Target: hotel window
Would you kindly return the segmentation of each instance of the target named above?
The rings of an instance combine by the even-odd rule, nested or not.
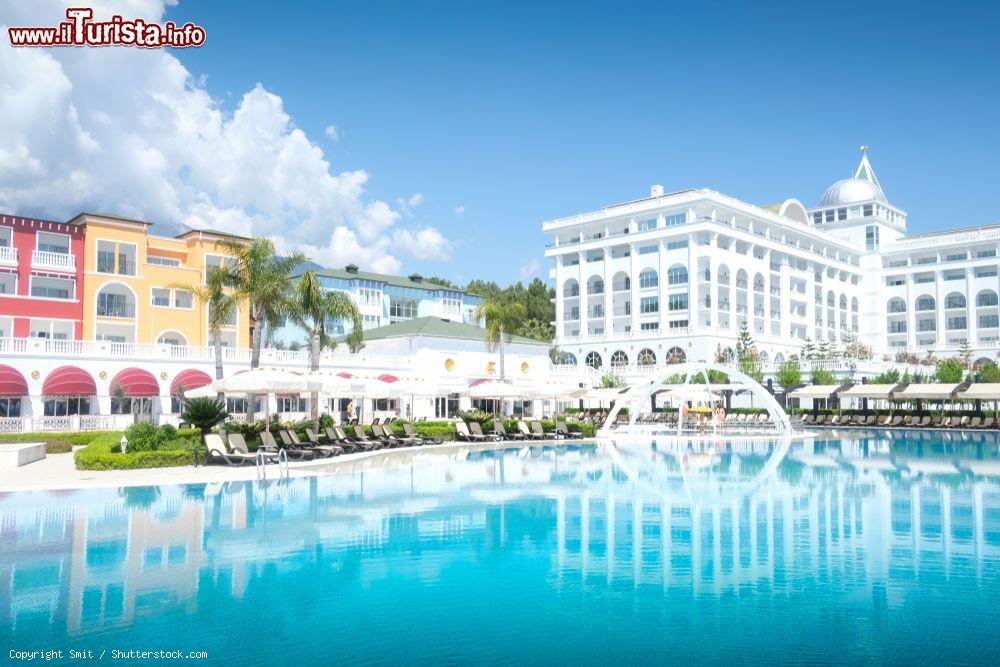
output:
[[[936,305],[935,300],[933,297],[925,295],[918,298],[915,305],[915,311],[930,311],[935,309]]]
[[[659,304],[658,297],[642,297],[640,300],[640,314],[656,313],[659,312]]]
[[[646,246],[640,246],[637,250],[637,254],[642,255],[649,254],[653,254],[658,252],[658,245],[648,245]]]
[[[686,268],[682,266],[677,266],[669,268],[668,272],[668,285],[680,285],[688,283],[688,272]]]
[[[277,407],[277,411],[286,413],[291,412],[308,412],[307,400],[303,397],[291,395],[279,395],[276,397]]]
[[[362,315],[362,325],[363,329],[367,329],[376,327],[380,326],[381,322],[380,316],[374,315]]]
[[[37,250],[41,252],[47,252],[59,254],[69,254],[70,238],[68,235],[45,232],[37,232]]]
[[[901,333],[905,333],[907,330],[907,324],[905,320],[903,321],[893,321],[888,323],[888,333],[892,334]]]
[[[10,247],[12,244],[12,227],[0,226],[0,247]]]
[[[815,212],[813,215],[814,223],[817,224],[822,224],[823,220],[823,216],[822,212]]]
[[[872,251],[879,247],[879,228],[873,224],[866,227],[866,250]]]
[[[223,325],[229,327],[236,327],[238,320],[238,309],[232,309]],[[207,307],[207,311],[208,319],[211,320],[212,316],[210,303]]]
[[[917,329],[918,333],[932,332],[936,331],[936,320],[932,318],[928,319],[922,319],[917,321]]]
[[[46,399],[44,402],[44,416],[65,416],[81,414],[83,415],[90,414],[90,398],[81,396],[64,396]]]
[[[834,222],[835,218],[835,211],[831,209],[825,212],[825,222],[829,223]]]
[[[667,216],[666,215],[664,219],[666,227],[677,226],[684,224],[687,220],[687,213],[680,213]]]
[[[997,253],[996,249],[989,249],[977,251],[976,256],[978,258],[983,258],[996,257]]]
[[[390,321],[395,322],[403,320],[408,320],[417,317],[418,307],[418,303],[415,298],[405,297],[393,297],[390,303],[389,311]]]
[[[943,279],[946,281],[965,280],[965,271],[959,271],[957,272],[948,272],[944,274]]]
[[[904,260],[895,260],[889,261],[887,266],[890,268],[900,268],[905,267],[909,264],[907,260],[903,259]]]
[[[31,276],[30,295],[36,297],[54,299],[69,299],[73,298],[74,286],[74,280],[35,276]]]
[[[670,329],[674,329],[687,328],[689,324],[689,320],[674,320],[670,321],[668,325]]]
[[[976,303],[977,307],[996,306],[1000,303],[1000,298],[996,292],[990,291],[983,291],[978,294],[976,298]]]
[[[946,297],[946,309],[952,309],[965,308],[967,303],[964,295],[958,294],[951,294]]]
[[[906,302],[900,298],[896,298],[889,301],[887,309],[888,313],[906,313]]]
[[[873,215],[873,208],[871,204],[868,204],[863,206],[863,216],[868,217]]]
[[[978,324],[979,328],[997,328],[1000,324],[1000,317],[996,313],[991,315],[983,315],[978,317]]]
[[[0,294],[9,295],[15,294],[16,290],[16,274],[11,272],[0,272]]]
[[[636,222],[637,231],[645,231],[655,229],[657,225],[657,218],[652,218],[650,219],[640,220]]]
[[[182,264],[179,259],[155,255],[147,255],[147,264],[157,266],[178,267]]]
[[[948,317],[947,319],[946,326],[947,330],[963,330],[967,328],[967,320],[965,316]]]
[[[689,244],[688,245],[688,240],[684,239],[685,240],[672,241],[667,243],[666,246],[667,250],[673,250],[687,248]]]
[[[639,285],[640,289],[654,288],[658,286],[658,276],[657,272],[651,269],[646,269],[641,272],[639,276]]]
[[[151,303],[153,306],[166,308],[170,306],[170,290],[166,288],[152,288],[151,293]]]
[[[592,251],[587,254],[586,261],[590,263],[598,262],[603,260],[603,251],[597,250],[599,251]]]
[[[460,294],[453,292],[443,292],[442,305],[445,313],[454,314],[458,314],[460,311],[462,302]]]
[[[659,322],[644,322],[640,324],[640,331],[659,331]]]
[[[357,297],[357,302],[362,305],[367,305],[380,306],[382,302],[382,291],[379,283],[372,281],[363,280],[358,282]]]
[[[997,266],[992,266],[990,267],[983,267],[975,269],[974,275],[978,278],[987,277],[997,277]]]
[[[442,419],[450,418],[456,414],[459,410],[459,394],[453,393],[448,395],[435,398],[435,418]]]
[[[21,417],[21,397],[0,397],[0,417]]]
[[[674,294],[669,296],[668,301],[668,309],[671,311],[687,310],[689,306],[688,294],[684,293],[682,294]]]
[[[193,306],[193,301],[191,292],[186,290],[178,289],[174,291],[174,299],[173,297],[174,308],[183,309],[191,309]]]
[[[901,286],[905,284],[905,278],[901,277],[891,277],[886,279],[886,286]]]
[[[837,215],[838,221],[843,221],[847,219],[847,209],[845,208],[841,208],[837,210]]]
[[[949,262],[958,261],[963,261],[969,258],[966,252],[961,253],[949,254],[945,256],[945,261]]]

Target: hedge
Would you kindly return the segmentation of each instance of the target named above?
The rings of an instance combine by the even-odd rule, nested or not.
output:
[[[121,433],[109,433],[93,438],[87,446],[74,454],[75,467],[79,470],[126,470],[150,468],[183,466],[195,464],[200,460],[201,448],[193,445],[188,449],[131,452],[123,453],[114,450],[118,449]]]

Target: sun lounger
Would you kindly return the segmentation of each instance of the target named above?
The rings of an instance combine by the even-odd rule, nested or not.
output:
[[[805,425],[811,424],[814,420],[814,416],[811,414],[806,414],[802,416],[801,423]],[[727,423],[731,421],[730,419],[731,415],[727,415],[725,419]]]
[[[517,441],[525,440],[526,436],[520,433],[511,433],[506,431],[503,421],[500,419],[494,419],[493,424],[493,433],[504,440],[519,440]]]
[[[281,436],[281,430],[278,435],[282,437],[282,444],[278,443],[270,432],[265,430],[260,433],[263,450],[268,451],[278,452],[284,448],[289,459],[302,460],[314,460],[316,453],[295,447],[294,443],[290,444],[284,440],[288,436]]]
[[[982,420],[979,416],[975,417],[972,417],[966,425],[966,428],[975,429],[981,428]]]
[[[556,439],[559,437],[555,434],[547,434],[544,430],[542,425],[538,420],[533,420],[530,425],[532,433],[539,437],[536,439]]]
[[[456,433],[456,439],[458,440],[472,442],[481,442],[486,440],[485,436],[477,436],[472,434],[467,424],[463,421],[459,421],[455,423]]]
[[[313,431],[307,428],[306,432],[309,442],[305,443],[301,442],[296,432],[291,430],[287,431],[293,446],[303,447],[307,444],[310,449],[329,457],[336,456],[344,453],[344,448],[338,445],[326,443],[322,443]]]
[[[816,418],[815,425],[819,426],[820,425],[826,425],[827,415],[823,414],[819,414]]]
[[[326,431],[327,442],[342,447],[346,453],[351,453],[361,451],[365,451],[365,447],[359,443],[355,442],[348,438],[341,428],[328,427],[324,430]]]
[[[914,417],[911,415],[909,415],[904,417],[904,422],[903,420],[902,426],[908,427],[912,427],[914,424]]]
[[[568,439],[583,439],[583,434],[579,432],[571,432],[565,422],[559,421],[555,422],[556,433]]]
[[[950,428],[953,426],[952,421],[952,417],[948,416],[944,417],[940,425],[941,428]]]
[[[919,418],[919,422],[914,425],[918,428],[929,428],[931,420],[929,416],[924,416]]]
[[[206,464],[214,462],[220,462],[230,466],[253,465],[256,461],[256,456],[249,453],[243,453],[231,452],[227,447],[221,436],[217,434],[211,433],[204,436],[204,442],[207,450],[206,457]]]
[[[996,421],[994,417],[987,417],[983,419],[982,428],[985,429],[992,429],[996,428]]]
[[[231,453],[256,457],[255,453],[250,451],[242,434],[238,433],[234,433],[227,436],[228,443]],[[263,452],[268,462],[276,462],[278,458],[277,452]]]
[[[472,435],[476,437],[480,437],[485,440],[492,441],[500,441],[502,438],[498,435],[494,433],[487,434],[483,432],[480,422],[472,421],[468,425]]]
[[[379,449],[386,447],[386,443],[380,440],[368,438],[363,427],[359,425],[354,425],[354,441],[366,447],[369,451]]]
[[[422,445],[429,442],[435,444],[441,444],[445,441],[439,438],[418,434],[410,422],[403,422],[402,427],[405,435],[409,438],[418,439],[422,441]]]
[[[543,432],[541,435],[528,428],[527,424],[522,420],[517,420],[517,426],[518,432],[525,436],[526,439],[538,440],[543,439],[546,437]]]

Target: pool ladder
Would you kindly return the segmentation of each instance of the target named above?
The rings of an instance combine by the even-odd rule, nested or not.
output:
[[[267,466],[267,453],[258,449],[255,461],[256,466],[257,480],[267,482],[266,464]],[[288,457],[286,449],[280,449],[278,453],[278,479],[289,479]]]

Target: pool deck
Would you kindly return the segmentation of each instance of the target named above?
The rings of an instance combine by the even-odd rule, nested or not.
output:
[[[0,493],[11,491],[34,491],[137,486],[210,483],[257,480],[256,466],[191,466],[111,471],[76,470],[72,453],[46,455],[45,459],[14,469],[0,469]],[[364,468],[387,467],[408,463],[415,455],[431,453],[444,455],[490,449],[589,444],[594,440],[534,440],[485,443],[449,442],[442,444],[362,452],[306,462],[289,462],[288,467],[289,477],[310,477],[318,475],[332,474],[360,466]],[[266,465],[267,480],[279,478],[279,465]]]

